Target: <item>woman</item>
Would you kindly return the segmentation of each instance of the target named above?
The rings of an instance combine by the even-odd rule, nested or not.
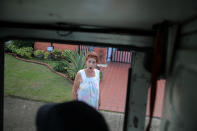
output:
[[[73,98],[76,100],[82,101],[97,109],[99,108],[100,102],[100,85],[99,87],[100,79],[100,71],[96,69],[96,68],[98,61],[98,57],[96,53],[94,52],[90,52],[86,57],[86,69],[79,70],[75,78],[72,92]]]

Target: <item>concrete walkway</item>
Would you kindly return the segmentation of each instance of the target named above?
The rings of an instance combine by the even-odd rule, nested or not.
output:
[[[36,131],[35,123],[35,119],[36,113],[39,107],[47,103],[33,101],[29,100],[26,100],[13,97],[4,97],[4,131]],[[123,127],[124,115],[123,113],[110,112],[101,110],[100,112],[102,113],[110,129],[110,131],[122,131]],[[155,119],[154,118],[152,131],[158,131],[160,124],[160,120]]]
[[[47,103],[33,101],[29,100],[26,100],[13,97],[4,97],[4,131],[36,131],[35,123],[35,119],[36,113],[40,106],[41,106]],[[121,131],[123,126],[123,113],[118,113],[103,111],[99,111],[102,113],[106,120],[109,126],[110,130],[111,131]]]

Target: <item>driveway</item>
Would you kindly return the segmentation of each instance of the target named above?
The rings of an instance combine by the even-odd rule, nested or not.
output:
[[[35,123],[35,119],[36,113],[40,106],[41,106],[47,103],[33,101],[29,100],[22,99],[14,97],[4,97],[4,131],[36,131]],[[103,111],[100,111],[104,116],[108,124],[111,131],[121,131],[123,126],[123,113],[119,113]]]
[[[18,98],[14,97],[10,97],[6,96],[5,98],[4,96],[4,131],[36,131],[35,123],[35,119],[36,113],[40,106],[47,103],[28,100]],[[110,129],[110,131],[122,131],[123,127],[124,115],[123,113],[112,112],[100,110],[100,111],[103,115]],[[153,126],[151,131],[159,131],[160,121],[160,119],[154,118],[153,121]],[[149,121],[146,121],[146,125],[147,123]]]

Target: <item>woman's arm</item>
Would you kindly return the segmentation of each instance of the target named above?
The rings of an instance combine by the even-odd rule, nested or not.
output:
[[[72,91],[72,95],[74,100],[77,100],[77,91],[79,87],[79,85],[81,81],[81,77],[80,72],[78,72],[75,78]]]

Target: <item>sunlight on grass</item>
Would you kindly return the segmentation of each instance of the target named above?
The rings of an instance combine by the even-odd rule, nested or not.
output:
[[[5,54],[5,95],[10,95],[35,100],[49,102],[59,102],[68,101],[72,100],[72,96],[71,92],[72,88],[72,84],[64,78],[52,72],[46,67],[45,66],[32,63],[26,62],[19,60],[18,60],[12,56]]]

